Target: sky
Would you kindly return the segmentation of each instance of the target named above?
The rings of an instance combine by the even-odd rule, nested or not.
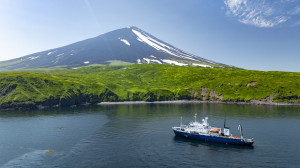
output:
[[[125,0],[12,0],[0,0],[0,61],[12,59],[33,53],[63,46],[79,41],[97,36],[113,30],[130,26],[135,26],[176,47],[193,54],[213,61],[251,70],[300,72],[300,0]]]

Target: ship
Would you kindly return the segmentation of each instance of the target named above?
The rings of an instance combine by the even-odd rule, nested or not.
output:
[[[249,139],[243,137],[242,126],[240,125],[239,124],[238,129],[240,133],[240,137],[232,136],[232,134],[230,134],[230,130],[228,126],[227,128],[224,119],[224,126],[223,131],[221,128],[215,127],[210,126],[208,122],[208,117],[206,117],[201,121],[203,122],[198,122],[196,118],[197,115],[195,113],[195,121],[190,122],[187,126],[182,124],[182,119],[181,117],[181,122],[179,127],[177,126],[171,128],[174,132],[176,136],[180,136],[185,138],[199,140],[209,142],[214,142],[233,145],[252,146],[253,146],[254,140],[253,138]]]

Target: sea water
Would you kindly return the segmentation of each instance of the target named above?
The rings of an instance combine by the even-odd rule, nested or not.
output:
[[[18,111],[0,112],[0,167],[111,167],[188,167],[300,167],[300,106],[243,105],[229,104],[184,104],[143,104],[109,105],[24,111]],[[240,136],[237,128],[240,123],[243,127],[244,138],[255,138],[254,147],[245,147],[198,141],[176,137],[170,127],[179,125],[181,116],[184,124],[194,120],[195,112],[199,121],[206,116],[210,125],[222,128],[225,120],[233,135]]]

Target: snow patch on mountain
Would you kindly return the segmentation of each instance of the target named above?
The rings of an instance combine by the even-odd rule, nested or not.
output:
[[[178,56],[176,55],[173,53],[172,53],[166,49],[151,41],[152,38],[144,36],[143,34],[133,29],[132,28],[133,33],[134,33],[139,37],[137,38],[140,42],[141,41],[151,46],[157,50],[165,52],[175,56]]]
[[[197,66],[206,67],[213,68],[213,67],[209,65],[201,64],[192,63],[192,65]]]
[[[143,58],[143,61],[144,59],[147,63],[148,64],[152,62],[155,63],[162,64],[162,62],[158,60],[146,58]]]
[[[150,61],[155,63],[162,64],[161,61],[152,59]]]
[[[33,57],[28,57],[28,59],[33,60],[39,58],[39,56],[31,56]]]
[[[149,64],[150,63],[150,59],[146,58],[142,58]]]
[[[129,46],[132,45],[125,39],[119,38],[120,41]]]
[[[176,61],[172,60],[162,59],[163,62],[174,65],[181,66],[186,66],[189,64],[181,63],[180,63]]]
[[[63,53],[59,54],[55,57],[59,57],[65,54]]]
[[[56,52],[57,51],[50,51],[52,52],[48,52],[47,55],[50,55]]]

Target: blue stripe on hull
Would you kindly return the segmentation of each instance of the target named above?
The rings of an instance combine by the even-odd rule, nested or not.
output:
[[[213,142],[224,143],[224,144],[241,145],[250,146],[254,143],[252,142],[247,142],[243,141],[240,139],[236,139],[220,137],[213,136],[199,135],[192,134],[184,132],[180,132],[180,131],[173,130],[175,134],[176,135],[181,136],[187,138],[199,140]]]

